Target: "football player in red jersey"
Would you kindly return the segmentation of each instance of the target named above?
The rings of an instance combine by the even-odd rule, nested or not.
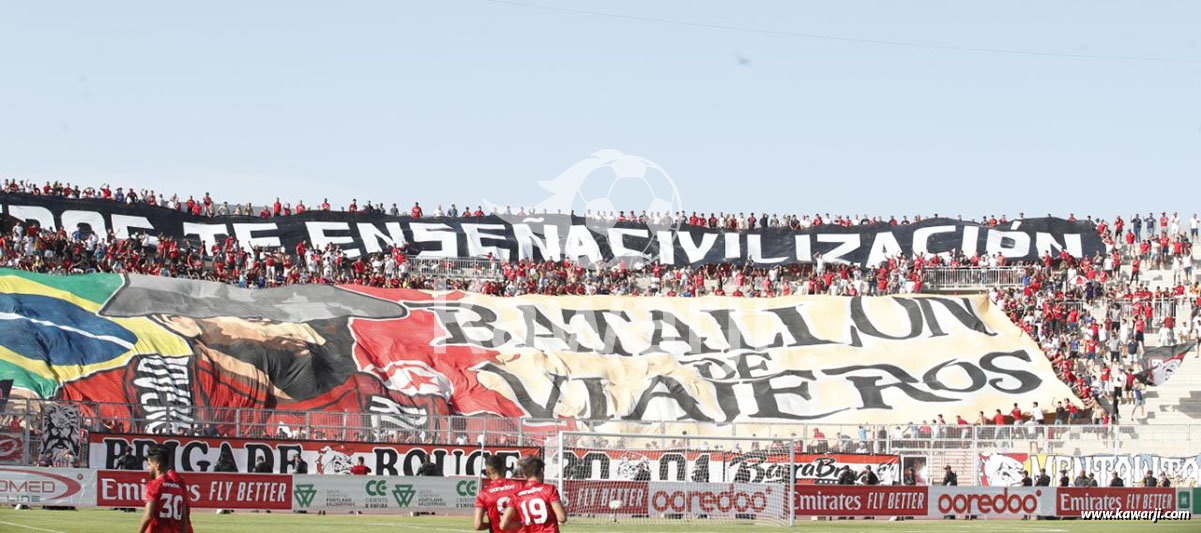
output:
[[[503,513],[511,506],[511,501],[514,493],[522,487],[522,482],[503,478],[506,468],[504,456],[493,455],[488,458],[485,468],[489,481],[487,485],[480,490],[475,503],[474,530],[487,530],[493,533],[499,533],[503,531],[500,526]]]
[[[516,492],[512,500],[512,506],[506,509],[501,519],[501,529],[508,530],[520,526],[521,533],[560,533],[559,525],[567,522],[567,515],[561,502],[557,488],[553,485],[543,483],[544,462],[535,456],[522,460],[521,469],[528,482]]]
[[[151,478],[145,485],[144,493],[146,503],[145,512],[139,527],[139,533],[191,533],[189,500],[184,480],[175,470],[171,469],[171,452],[164,446],[155,446],[149,450],[147,457]]]

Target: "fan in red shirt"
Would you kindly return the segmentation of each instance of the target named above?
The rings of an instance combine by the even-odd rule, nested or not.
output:
[[[350,474],[355,475],[370,475],[370,469],[365,465],[365,461],[363,457],[359,457],[357,464],[350,469]]]
[[[513,506],[506,509],[501,519],[501,529],[508,530],[520,525],[521,533],[559,533],[559,524],[565,524],[568,518],[555,486],[543,483],[544,462],[536,457],[528,457],[522,461],[520,468],[528,480],[526,485],[513,496]]]
[[[506,467],[504,456],[493,455],[488,458],[485,468],[489,480],[487,485],[480,490],[475,502],[474,530],[487,530],[493,533],[499,533],[503,531],[500,526],[503,513],[511,506],[512,498],[516,492],[522,488],[523,482],[516,480],[509,480],[504,478]]]
[[[146,483],[144,493],[146,503],[144,515],[139,526],[139,533],[188,533],[192,531],[190,520],[190,505],[185,483],[181,476],[171,468],[170,451],[164,446],[154,446],[149,450],[147,458],[151,480]]]
[[[1000,409],[997,409],[995,414],[993,418],[994,425],[1005,425],[1006,421],[1005,416],[1002,414]]]

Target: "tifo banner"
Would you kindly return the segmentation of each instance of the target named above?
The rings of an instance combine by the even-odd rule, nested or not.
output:
[[[646,425],[647,431],[694,432],[697,421],[713,432],[728,431],[727,421],[756,433],[755,422],[910,423],[918,413],[975,418],[979,411],[1032,402],[1048,405],[1072,397],[1036,344],[982,295],[962,297],[858,297],[798,296],[771,298],[504,297],[351,286],[316,285],[249,290],[211,282],[136,275],[52,276],[0,269],[0,299],[14,316],[0,325],[0,378],[14,378],[16,388],[38,397],[127,404],[103,407],[96,415],[107,420],[144,419],[144,427],[119,429],[138,432],[193,431],[206,424],[227,435],[242,422],[235,408],[286,409],[254,424],[268,429],[304,427],[312,412],[330,411],[375,414],[352,422],[390,432],[426,427],[432,415],[459,414],[541,419],[568,418],[586,430],[625,430],[630,422],[677,421],[682,424]],[[193,419],[199,407],[207,419]]]
[[[1058,488],[1055,495],[1054,515],[1064,517],[1079,517],[1084,511],[1135,511],[1144,512],[1165,511],[1177,509],[1177,489],[1169,488],[1127,488],[1084,487],[1080,488]]]
[[[175,452],[175,468],[181,472],[210,472],[220,463],[235,465],[238,472],[249,472],[262,458],[274,473],[294,473],[293,459],[298,456],[308,465],[309,474],[347,474],[361,457],[374,474],[396,476],[414,476],[418,468],[427,461],[432,461],[442,476],[482,476],[485,459],[493,454],[503,456],[511,470],[522,456],[541,455],[542,449],[533,447],[522,447],[373,443],[274,439],[210,438],[90,433],[89,438],[90,463],[93,468],[110,469],[118,468],[120,457],[128,450],[140,459],[144,457],[148,448],[155,444],[163,444]]]
[[[293,249],[303,241],[318,249],[332,242],[352,257],[386,250],[390,246],[406,244],[419,256],[442,258],[490,256],[505,260],[575,260],[587,263],[620,259],[675,265],[693,265],[729,262],[766,264],[811,263],[820,257],[827,261],[873,265],[891,256],[962,251],[967,255],[1000,253],[1011,259],[1031,260],[1064,250],[1077,257],[1089,257],[1106,250],[1093,224],[1054,218],[1029,219],[995,227],[942,218],[906,225],[817,226],[806,230],[771,228],[737,231],[700,227],[601,221],[560,214],[458,218],[428,218],[392,217],[374,214],[310,211],[301,215],[275,218],[191,216],[165,208],[101,201],[12,194],[2,197],[4,213],[47,229],[65,228],[68,234],[78,229],[103,233],[110,231],[122,239],[133,234],[194,239],[210,247],[233,235],[246,247]]]
[[[18,504],[64,506],[94,506],[96,499],[96,472],[88,469],[58,468],[54,469],[29,467],[0,467],[0,504]]]
[[[953,515],[958,516],[968,515],[987,518],[1012,518],[1024,516],[1049,516],[1054,514],[1055,504],[1055,489],[1048,487],[978,487],[932,486],[928,488],[929,500],[928,515],[934,517]]]
[[[981,484],[993,486],[1019,486],[1025,470],[1030,473],[1031,477],[1037,476],[1040,470],[1045,468],[1049,476],[1056,480],[1063,471],[1073,480],[1079,473],[1092,474],[1100,484],[1107,484],[1115,471],[1127,486],[1140,485],[1148,470],[1158,479],[1163,473],[1167,475],[1173,486],[1201,486],[1201,455],[1185,457],[1167,457],[1151,454],[1120,453],[1114,454],[1077,455],[1010,453],[980,454]]]
[[[846,486],[834,485],[817,487],[813,486],[796,485],[794,495],[795,507],[797,516],[925,516],[927,512],[927,488],[912,486]]]
[[[249,509],[292,510],[293,476],[268,474],[208,473],[188,473],[182,475],[191,507],[202,509]],[[148,472],[109,470],[96,471],[96,507],[143,507],[144,485],[150,478]]]
[[[787,450],[768,450],[743,452],[686,450],[603,450],[576,448],[564,450],[563,475],[565,479],[652,481],[737,482],[763,483],[768,482],[783,482],[788,479],[790,455]],[[863,472],[866,465],[872,467],[884,485],[900,481],[900,457],[895,455],[855,454],[798,454],[791,458],[794,462],[793,481],[802,484],[828,484],[836,482],[840,469],[845,466],[857,473]]]
[[[389,513],[427,512],[438,513],[472,513],[481,480],[477,477],[462,478],[355,476],[294,475],[293,479],[294,495],[292,501],[294,510],[343,512],[350,511]]]

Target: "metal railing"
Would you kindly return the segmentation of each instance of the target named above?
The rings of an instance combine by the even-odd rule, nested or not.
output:
[[[1021,287],[1026,273],[1026,267],[936,267],[924,269],[922,273],[923,282],[926,290],[983,290],[994,287],[1001,288]]]
[[[405,260],[404,268],[408,273],[438,278],[469,279],[498,280],[502,278],[502,273],[498,262],[485,258],[427,258],[408,256]]]
[[[1191,300],[1182,296],[1163,299],[1158,299],[1142,302],[1142,309],[1150,308],[1150,319],[1151,324],[1160,324],[1163,318],[1170,317],[1180,318],[1180,311],[1186,311],[1184,317],[1185,321],[1191,313]],[[1109,302],[1120,305],[1122,317],[1132,317],[1138,304],[1126,300],[1114,299]],[[1148,331],[1152,335],[1155,331]]]
[[[81,463],[87,465],[87,435],[91,433],[128,433],[227,438],[262,438],[354,442],[553,446],[560,431],[589,431],[630,434],[664,448],[675,438],[685,435],[700,441],[707,436],[720,437],[724,446],[733,438],[794,440],[801,443],[800,451],[807,453],[883,453],[923,457],[938,468],[950,464],[959,472],[977,474],[977,458],[989,453],[1012,452],[1061,455],[1152,454],[1167,457],[1193,457],[1201,452],[1201,425],[945,425],[923,424],[901,425],[856,425],[777,423],[734,423],[719,425],[696,422],[656,422],[518,419],[497,417],[433,416],[410,417],[379,414],[192,407],[168,420],[138,416],[139,405],[80,402],[52,402],[78,405],[81,415]],[[0,464],[32,464],[39,454],[42,429],[41,409],[50,401],[13,399],[0,414],[0,438],[20,441],[20,452],[0,460]]]

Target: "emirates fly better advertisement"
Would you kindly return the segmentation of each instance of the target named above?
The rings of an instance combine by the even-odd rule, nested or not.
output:
[[[1011,518],[1030,516],[1079,517],[1090,511],[1125,511],[1162,512],[1193,509],[1195,494],[1193,488],[1122,488],[864,486],[792,484],[792,506],[787,505],[790,487],[782,483],[742,483],[593,480],[563,480],[562,497],[570,515],[753,519],[786,518],[793,507],[797,516],[901,516]],[[446,477],[258,474],[189,472],[182,474],[192,509],[217,509],[321,511],[332,513],[400,513],[421,512],[462,516],[471,514],[483,481],[478,477]],[[0,504],[75,507],[141,507],[147,473],[139,471],[22,467],[0,467]]]

